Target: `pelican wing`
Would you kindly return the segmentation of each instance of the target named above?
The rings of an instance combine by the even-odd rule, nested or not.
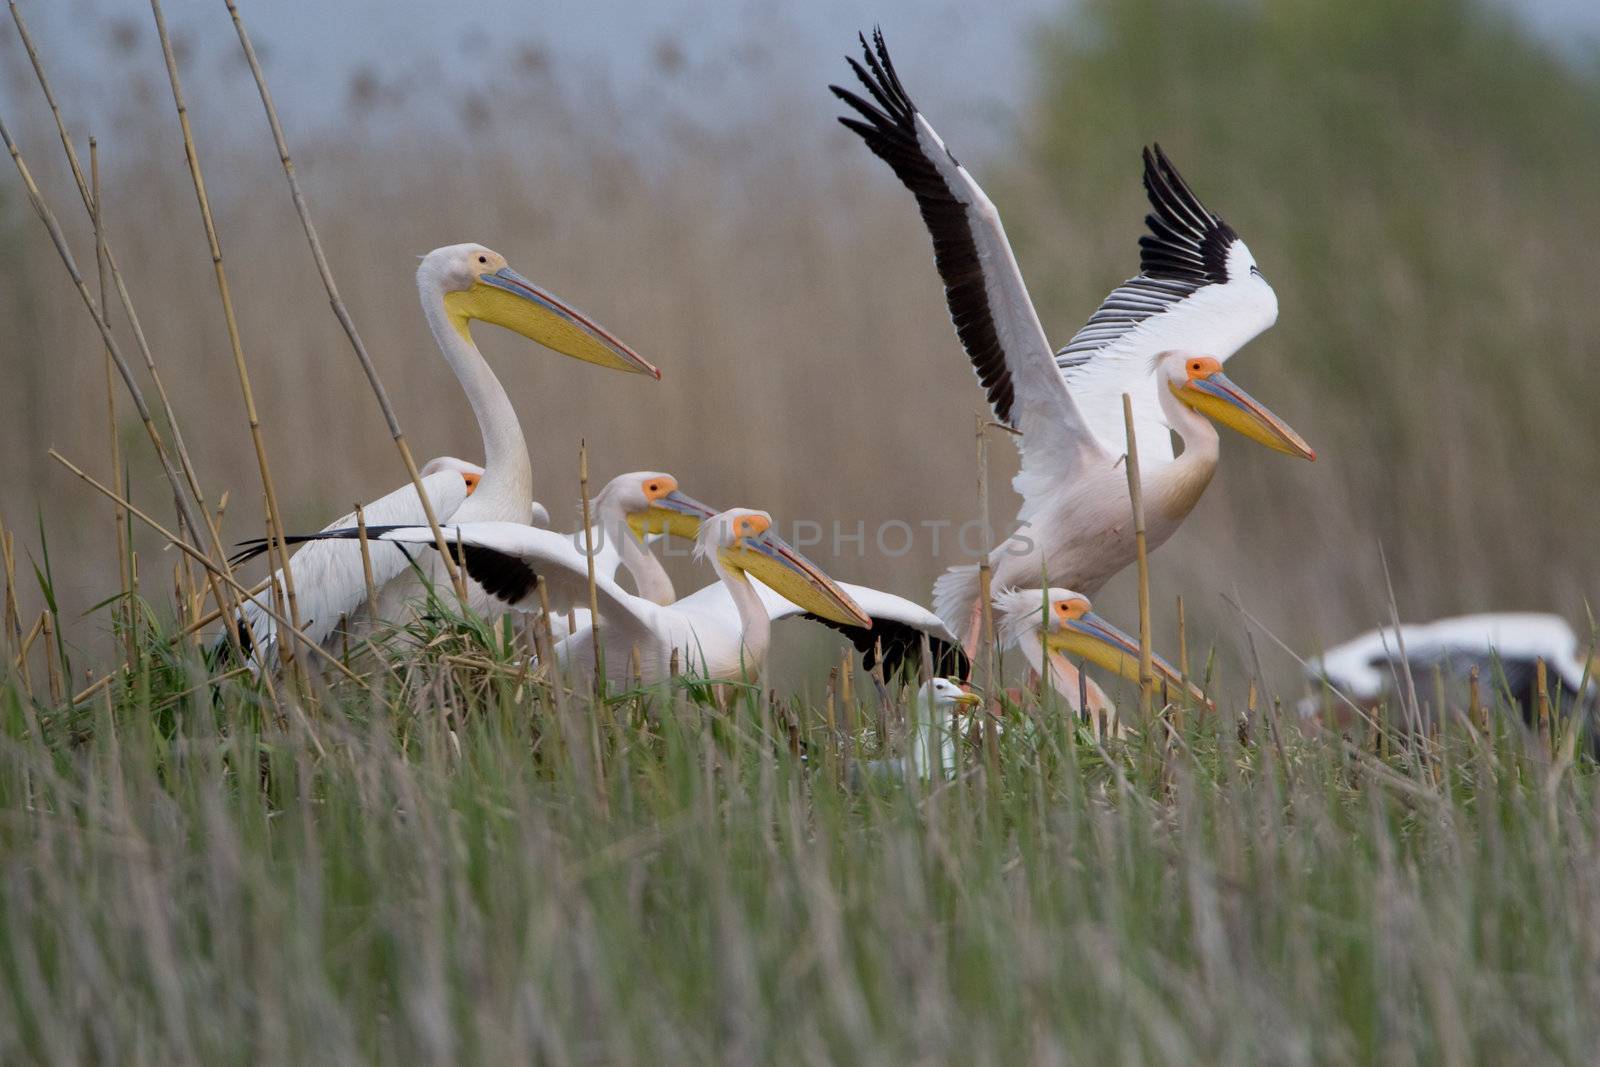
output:
[[[295,553],[290,560],[296,593],[297,613],[307,636],[321,643],[331,635],[341,620],[363,607],[367,598],[360,546],[341,539],[312,541]],[[424,523],[427,516],[413,485],[408,484],[364,506],[363,515],[369,528]],[[245,650],[259,661],[270,657],[255,656],[255,647],[270,651],[276,640],[276,623],[263,606],[272,602],[270,590],[243,604],[240,637],[249,647]],[[436,515],[443,520],[456,511],[468,495],[466,483],[458,469],[438,469],[421,480]],[[403,546],[378,544],[373,534],[369,552],[375,587],[380,588],[407,571],[411,556]],[[353,511],[324,528],[324,532],[355,528],[358,519]],[[275,571],[273,577],[282,596],[282,575]]]
[[[904,671],[920,668],[922,640],[926,636],[933,659],[931,674],[969,675],[971,665],[957,638],[936,614],[910,600],[881,590],[841,582],[837,583],[872,619],[872,627],[845,627],[799,607],[753,577],[751,582],[773,622],[797,616],[824,625],[845,635],[862,655],[864,668],[870,670],[881,661],[885,678],[892,678]],[[719,580],[677,601],[672,607],[691,614],[714,615],[736,620],[739,613],[725,584]]]
[[[998,420],[1022,432],[1023,465],[1015,487],[1026,497],[1038,478],[1053,484],[1073,477],[1091,464],[1108,462],[1122,450],[1106,450],[1095,438],[1060,378],[1048,343],[1004,231],[998,211],[971,175],[960,165],[910,99],[897,76],[880,32],[874,31],[872,48],[861,38],[865,65],[850,58],[849,63],[872,100],[838,86],[830,87],[836,96],[860,115],[840,117],[840,122],[861,137],[915,195],[930,237],[953,323]]]
[[[588,566],[582,547],[574,543],[574,536],[512,522],[471,522],[442,528],[452,555],[490,596],[512,610],[539,611],[538,581],[545,580],[545,595],[553,612],[562,612],[588,601]],[[647,630],[655,620],[654,605],[622,589],[608,575],[596,574],[595,588],[603,622],[616,626],[637,626]],[[396,545],[438,547],[430,529],[425,526],[375,526],[368,529],[369,539]],[[306,542],[349,541],[359,535],[352,527],[287,538],[290,543]],[[260,552],[259,543],[252,543],[246,554]]]
[[[1152,372],[1154,359],[1165,351],[1180,349],[1224,360],[1275,322],[1278,308],[1275,293],[1259,271],[1246,245],[1224,220],[1204,206],[1157,145],[1145,150],[1143,183],[1152,209],[1145,219],[1149,232],[1140,238],[1141,273],[1114,290],[1054,359],[1101,446],[1118,453],[1125,451],[1126,435],[1121,394],[1131,394],[1142,467],[1172,460],[1172,440],[1159,401],[1160,383]]]

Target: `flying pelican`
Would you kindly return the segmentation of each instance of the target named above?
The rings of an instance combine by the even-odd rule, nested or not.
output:
[[[594,580],[608,680],[620,685],[633,681],[634,652],[643,684],[665,681],[675,652],[683,674],[725,682],[755,677],[765,659],[771,622],[749,579],[758,578],[804,609],[838,624],[868,626],[872,621],[822,572],[771,531],[771,517],[765,512],[733,508],[703,522],[696,540],[695,556],[709,561],[739,608],[735,618],[656,603],[622,589],[612,578],[597,573]],[[495,521],[448,526],[445,538],[474,581],[505,610],[538,611],[538,583],[542,579],[553,611],[588,601],[588,558],[571,536],[512,522]],[[592,626],[561,641],[555,651],[562,664],[572,670],[593,670],[596,637]],[[376,541],[437,547],[429,527],[370,527],[368,537]],[[287,538],[291,542],[355,539],[357,530],[345,529]],[[254,541],[239,558],[249,558],[265,549]]]
[[[1018,532],[990,554],[996,588],[1037,584],[1041,578],[1092,594],[1135,558],[1133,523],[1120,458],[1126,450],[1121,393],[1133,396],[1150,548],[1162,545],[1195,506],[1215,471],[1220,447],[1212,419],[1278,451],[1312,460],[1314,453],[1295,432],[1223,375],[1222,361],[1276,320],[1277,300],[1237,233],[1199,201],[1158,147],[1145,152],[1144,184],[1153,209],[1141,241],[1141,273],[1113,291],[1061,352],[1052,352],[993,204],[912,103],[894,69],[881,34],[875,31],[871,49],[861,37],[865,64],[848,60],[871,100],[834,85],[833,93],[859,115],[839,118],[914,192],[930,235],[953,323],[999,421],[1020,432],[1021,469],[1012,485],[1022,497]],[[980,607],[977,566],[950,568],[935,585],[934,608],[969,645],[975,640]],[[1174,459],[1170,431],[1183,438],[1184,451]]]
[[[1122,733],[1115,707],[1100,688],[1080,673],[1067,657],[1076,656],[1137,684],[1140,677],[1140,643],[1093,612],[1089,599],[1064,588],[1002,590],[993,596],[997,633],[1002,646],[1019,648],[1034,672],[1045,678],[1073,711],[1084,714],[1079,686],[1088,690],[1090,721],[1098,736],[1102,721],[1111,734]],[[1184,684],[1180,674],[1163,659],[1152,656],[1154,678],[1181,692]],[[1200,702],[1205,698],[1192,685],[1189,692]]]
[[[1568,712],[1582,707],[1586,718],[1593,714],[1600,692],[1600,662],[1560,616],[1537,613],[1487,613],[1441,619],[1430,623],[1380,628],[1361,635],[1308,661],[1307,674],[1314,686],[1330,685],[1363,710],[1373,710],[1386,701],[1405,701],[1413,691],[1426,720],[1438,716],[1436,681],[1444,681],[1446,705],[1458,709],[1467,708],[1470,670],[1479,668],[1482,705],[1495,706],[1497,695],[1508,695],[1531,723],[1537,711],[1537,660],[1545,660],[1550,705]],[[1326,702],[1339,726],[1354,725],[1348,707],[1336,697],[1325,701],[1320,692],[1302,700],[1298,709],[1304,718],[1318,718]],[[1591,731],[1590,743],[1600,755],[1600,738]]]
[[[659,378],[660,371],[583,313],[515,272],[501,255],[481,245],[469,243],[438,248],[423,258],[417,270],[417,285],[425,317],[443,355],[467,395],[482,434],[485,462],[469,493],[461,469],[445,465],[423,483],[439,523],[498,521],[528,522],[534,511],[531,464],[520,424],[508,395],[472,339],[469,326],[474,320],[501,326],[558,352],[591,364]],[[402,549],[374,546],[369,556],[381,603],[366,606],[366,585],[359,547],[332,541],[308,545],[292,558],[299,618],[308,638],[321,642],[332,635],[340,620],[362,608],[379,618],[394,617],[401,603],[419,592],[419,581],[411,577],[409,557]],[[364,507],[367,522],[377,525],[424,525],[426,516],[414,487],[408,484]],[[276,625],[258,603],[245,605],[240,629],[259,648],[272,646]],[[498,602],[475,585],[469,588],[469,605],[480,614],[493,615]],[[354,514],[338,519],[337,528],[354,526]],[[281,576],[272,579],[282,590]]]

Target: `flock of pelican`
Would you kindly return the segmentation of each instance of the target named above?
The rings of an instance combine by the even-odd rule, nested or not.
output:
[[[1150,204],[1137,274],[1111,292],[1063,348],[1051,348],[995,207],[914,104],[896,72],[880,32],[849,63],[860,85],[830,88],[852,113],[840,118],[913,194],[927,228],[953,323],[997,420],[1015,430],[1021,457],[1016,533],[990,555],[996,632],[1074,712],[1100,711],[1115,725],[1109,700],[1078,668],[1086,662],[1129,680],[1139,678],[1139,642],[1094,613],[1089,598],[1135,558],[1134,522],[1126,484],[1123,394],[1131,398],[1151,548],[1166,542],[1197,504],[1220,461],[1219,425],[1276,451],[1311,461],[1315,453],[1290,427],[1225,374],[1223,362],[1277,319],[1277,296],[1236,231],[1201,201],[1158,146],[1143,152],[1143,184]],[[482,437],[483,464],[446,457],[429,462],[422,483],[453,556],[466,572],[469,610],[490,619],[506,612],[548,612],[555,656],[567,670],[603,670],[614,683],[659,682],[672,670],[713,681],[753,679],[767,658],[773,622],[798,615],[842,631],[887,677],[915,664],[930,677],[919,690],[909,770],[920,775],[949,758],[949,741],[929,725],[980,700],[956,680],[967,673],[982,613],[978,564],[951,567],[934,585],[931,609],[885,591],[836,581],[780,538],[763,510],[712,508],[685,494],[671,474],[645,471],[619,475],[593,499],[593,528],[564,533],[549,529],[549,512],[535,501],[530,453],[511,400],[472,339],[473,323],[500,326],[558,353],[603,367],[659,378],[659,370],[589,316],[513,271],[503,257],[479,244],[461,244],[430,252],[417,270],[420,301],[438,347],[468,396]],[[444,586],[436,539],[414,487],[407,485],[364,506],[364,528],[348,514],[316,534],[288,539],[302,545],[291,560],[300,624],[312,641],[398,619],[430,582]],[[650,546],[664,536],[687,540],[715,580],[681,598]],[[254,662],[266,664],[279,643],[270,614],[252,603],[237,622]],[[1157,658],[1154,671],[1166,683],[1182,685],[1178,672]],[[370,577],[357,538],[369,542]]]

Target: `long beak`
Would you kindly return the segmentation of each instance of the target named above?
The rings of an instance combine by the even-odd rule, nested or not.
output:
[[[1210,418],[1274,450],[1309,460],[1315,460],[1315,452],[1294,430],[1219,371],[1206,377],[1190,380],[1184,386],[1173,386],[1175,394],[1186,404]]]
[[[1050,634],[1046,642],[1056,650],[1084,659],[1135,683],[1140,681],[1140,647],[1137,640],[1093,612],[1089,612],[1078,618],[1065,622],[1060,630]],[[1165,681],[1171,689],[1182,691],[1183,681],[1180,673],[1162,658],[1152,655],[1152,670],[1154,678]],[[1197,701],[1204,702],[1204,696],[1196,687],[1190,686],[1190,694]]]
[[[768,532],[758,536],[742,538],[735,547],[722,550],[721,557],[726,564],[744,571],[761,581],[786,599],[808,612],[844,626],[871,628],[872,620],[837,583],[780,538]]]
[[[675,490],[656,500],[644,511],[629,514],[627,520],[636,535],[642,539],[648,535],[668,534],[692,541],[696,538],[704,521],[718,513],[715,510],[679,491]]]
[[[465,319],[475,318],[503,327],[568,356],[600,366],[660,378],[660,370],[582,312],[507,267],[481,276],[469,290],[445,295],[448,309]]]

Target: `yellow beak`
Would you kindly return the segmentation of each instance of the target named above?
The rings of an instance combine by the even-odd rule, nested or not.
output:
[[[1315,453],[1296,432],[1219,371],[1202,378],[1191,379],[1183,384],[1170,386],[1174,393],[1182,402],[1216,422],[1274,450],[1309,460],[1315,460]]]
[[[1047,635],[1046,644],[1052,649],[1097,665],[1135,684],[1140,681],[1140,647],[1138,641],[1093,612],[1088,612],[1081,617],[1063,622],[1060,627]],[[1177,670],[1159,656],[1152,656],[1152,675],[1157,682],[1165,681],[1170,689],[1182,692],[1183,680]],[[1192,699],[1204,703],[1204,696],[1197,687],[1189,686]]]
[[[634,534],[642,540],[649,534],[667,534],[692,541],[699,533],[704,520],[717,514],[714,510],[681,492],[675,490],[654,501],[644,510],[627,514],[627,521]]]
[[[599,366],[661,378],[659,370],[585,314],[508,268],[481,275],[469,289],[445,294],[444,304],[456,329],[470,340],[467,323],[476,319],[506,328],[560,353]]]
[[[982,697],[978,694],[970,692],[964,692],[955,698],[955,702],[963,707],[972,708],[980,706],[983,702]]]
[[[873,621],[839,585],[775,534],[768,532],[757,536],[741,538],[733,547],[722,549],[719,554],[724,565],[755,577],[786,599],[810,613],[843,626],[870,628]]]

